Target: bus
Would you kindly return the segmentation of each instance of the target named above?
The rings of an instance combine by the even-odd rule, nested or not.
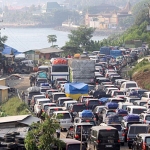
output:
[[[69,66],[65,64],[53,64],[55,65],[51,65],[51,70],[50,68],[51,72],[51,81],[53,81],[57,79],[58,78],[64,78],[68,81],[69,81],[69,77],[70,71],[69,70]]]

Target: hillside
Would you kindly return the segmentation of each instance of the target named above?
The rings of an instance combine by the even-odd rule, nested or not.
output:
[[[144,60],[140,62],[141,63],[136,64],[135,68],[131,71],[132,77],[133,80],[137,82],[139,87],[149,90],[150,90],[150,62],[148,60]]]

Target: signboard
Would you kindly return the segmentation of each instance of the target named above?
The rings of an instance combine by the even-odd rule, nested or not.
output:
[[[150,31],[150,25],[147,25],[147,31]]]

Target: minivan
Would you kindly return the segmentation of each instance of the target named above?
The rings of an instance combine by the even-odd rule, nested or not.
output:
[[[120,150],[120,143],[118,131],[116,128],[109,126],[93,126],[91,129],[90,134],[88,138],[87,145],[88,149],[95,150]]]
[[[130,125],[127,136],[127,141],[129,149],[133,148],[132,147],[133,142],[136,138],[136,135],[142,133],[149,133],[150,132],[150,128],[149,124],[133,124],[131,125]]]

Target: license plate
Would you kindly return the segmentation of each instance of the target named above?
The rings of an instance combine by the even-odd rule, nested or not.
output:
[[[106,147],[112,147],[112,145],[106,145]]]

